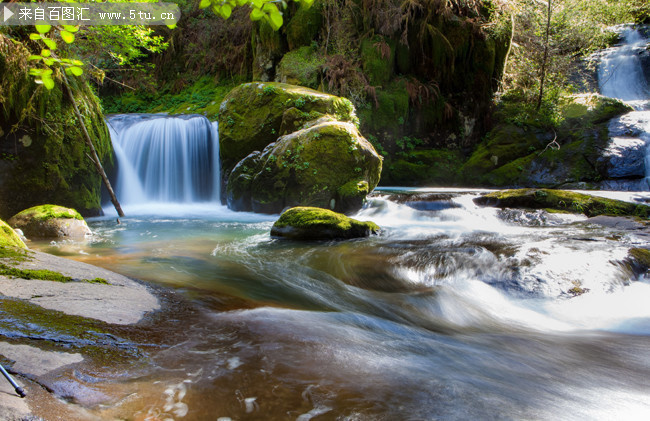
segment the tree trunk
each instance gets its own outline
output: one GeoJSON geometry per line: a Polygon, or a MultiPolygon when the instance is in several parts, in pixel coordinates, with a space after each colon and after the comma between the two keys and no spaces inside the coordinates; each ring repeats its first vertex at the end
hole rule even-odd
{"type": "Polygon", "coordinates": [[[64,89],[66,90],[68,96],[72,103],[75,114],[78,120],[87,145],[88,145],[91,151],[91,159],[93,162],[107,189],[113,204],[120,218],[125,216],[110,183],[110,182],[104,170],[95,148],[89,135],[82,117],[78,108],[67,78],[64,71],[62,70],[62,76],[64,89]]]}
{"type": "Polygon", "coordinates": [[[546,29],[544,46],[544,50],[541,68],[540,73],[540,86],[536,109],[539,110],[541,107],[544,91],[544,86],[546,75],[549,50],[549,41],[550,33],[551,17],[552,9],[551,11],[552,1],[548,0],[546,29]]]}

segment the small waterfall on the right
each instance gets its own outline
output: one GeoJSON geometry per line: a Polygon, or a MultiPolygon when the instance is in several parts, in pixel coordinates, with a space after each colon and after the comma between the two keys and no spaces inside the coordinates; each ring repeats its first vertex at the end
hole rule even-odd
{"type": "Polygon", "coordinates": [[[607,50],[602,54],[598,70],[598,81],[601,94],[622,100],[636,110],[612,120],[609,125],[610,139],[610,149],[620,151],[637,149],[641,152],[645,149],[645,157],[639,157],[638,162],[628,165],[626,171],[631,167],[637,166],[641,176],[645,175],[645,179],[638,185],[639,189],[650,190],[650,86],[645,76],[641,56],[647,50],[649,43],[648,37],[643,35],[641,30],[628,26],[622,28],[621,34],[622,42],[614,47],[607,50]]]}

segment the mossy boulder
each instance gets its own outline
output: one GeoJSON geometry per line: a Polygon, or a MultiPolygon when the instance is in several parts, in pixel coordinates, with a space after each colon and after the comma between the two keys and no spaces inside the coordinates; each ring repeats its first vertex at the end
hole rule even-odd
{"type": "Polygon", "coordinates": [[[90,152],[81,131],[81,123],[85,124],[100,158],[109,173],[112,165],[112,146],[98,99],[83,78],[69,78],[75,100],[84,120],[80,123],[75,116],[71,102],[63,90],[59,71],[52,74],[56,85],[50,90],[35,83],[28,70],[34,66],[27,60],[31,52],[21,43],[0,34],[0,124],[0,198],[0,217],[7,218],[23,209],[45,202],[56,203],[78,209],[83,215],[96,215],[101,213],[101,180],[89,156],[90,152]]]}
{"type": "Polygon", "coordinates": [[[315,89],[319,86],[320,78],[321,68],[325,61],[324,57],[318,53],[315,47],[309,46],[305,46],[292,51],[284,55],[279,64],[276,75],[276,81],[303,86],[315,89]]]}
{"type": "Polygon", "coordinates": [[[560,105],[560,112],[564,120],[564,125],[567,126],[604,123],[621,114],[633,111],[632,107],[617,99],[608,97],[593,93],[583,94],[571,95],[563,99],[560,105]]]}
{"type": "Polygon", "coordinates": [[[273,82],[264,83],[254,82],[240,85],[231,91],[221,103],[219,117],[219,131],[222,180],[227,180],[230,173],[237,163],[254,151],[261,151],[269,144],[276,141],[280,135],[288,133],[305,122],[315,120],[324,115],[329,115],[337,120],[356,124],[357,120],[353,105],[349,100],[299,86],[273,82]],[[291,121],[291,126],[285,133],[281,133],[285,113],[289,113],[287,119],[291,121]]]}
{"type": "Polygon", "coordinates": [[[271,230],[271,236],[286,238],[294,240],[330,240],[366,237],[372,234],[378,234],[381,228],[372,222],[364,222],[356,220],[330,210],[314,207],[295,207],[284,212],[274,224],[271,230]]]}
{"type": "Polygon", "coordinates": [[[547,189],[517,189],[494,192],[473,199],[477,205],[505,208],[546,209],[558,211],[584,214],[588,216],[606,215],[625,216],[634,216],[644,218],[650,218],[650,206],[594,196],[570,191],[547,189]]]}
{"type": "Polygon", "coordinates": [[[0,220],[0,248],[4,248],[8,247],[15,248],[26,248],[26,246],[18,234],[4,221],[0,220]]]}
{"type": "Polygon", "coordinates": [[[364,72],[369,77],[369,83],[374,86],[383,86],[387,84],[393,75],[395,59],[395,48],[396,42],[378,35],[373,37],[363,40],[361,44],[360,51],[362,67],[364,72]]]}
{"type": "Polygon", "coordinates": [[[240,162],[229,177],[226,190],[228,206],[235,210],[268,213],[278,213],[287,207],[300,206],[313,206],[332,209],[341,212],[349,212],[360,208],[367,194],[375,188],[379,181],[383,162],[372,145],[360,135],[354,124],[324,117],[308,124],[305,128],[281,137],[261,152],[254,152],[240,162]]]}
{"type": "Polygon", "coordinates": [[[67,237],[78,238],[82,238],[86,235],[92,234],[83,218],[76,210],[60,206],[50,204],[35,206],[20,212],[7,221],[13,227],[22,230],[27,238],[63,238],[67,237]]]}

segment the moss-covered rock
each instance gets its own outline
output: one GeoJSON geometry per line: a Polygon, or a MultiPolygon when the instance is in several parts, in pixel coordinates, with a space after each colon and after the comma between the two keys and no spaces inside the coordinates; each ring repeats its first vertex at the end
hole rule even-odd
{"type": "Polygon", "coordinates": [[[329,210],[315,207],[295,207],[284,212],[274,224],[271,230],[271,236],[280,237],[296,240],[325,240],[346,239],[366,237],[372,234],[378,234],[380,229],[375,223],[359,221],[329,210]]]}
{"type": "Polygon", "coordinates": [[[360,50],[362,67],[364,72],[368,77],[370,84],[376,86],[383,86],[387,84],[393,75],[395,58],[395,41],[381,36],[374,36],[374,37],[363,40],[361,44],[360,50]]]}
{"type": "Polygon", "coordinates": [[[617,116],[634,110],[632,107],[617,99],[608,97],[593,93],[567,96],[563,100],[560,109],[564,121],[564,125],[568,126],[604,123],[617,116]]]}
{"type": "Polygon", "coordinates": [[[36,85],[28,70],[32,67],[28,60],[30,53],[24,45],[0,34],[0,198],[0,217],[7,218],[21,210],[45,202],[52,202],[76,208],[85,215],[95,215],[101,213],[101,180],[89,156],[90,152],[82,134],[80,123],[85,124],[99,156],[108,171],[112,165],[112,147],[99,102],[83,78],[69,78],[78,108],[84,118],[83,122],[77,121],[71,102],[63,90],[58,72],[54,73],[55,87],[49,91],[42,85],[36,85]]]}
{"type": "Polygon", "coordinates": [[[641,274],[646,272],[650,270],[650,250],[645,248],[631,248],[628,253],[628,258],[633,267],[634,271],[641,274]]]}
{"type": "Polygon", "coordinates": [[[241,85],[231,91],[221,104],[219,118],[220,151],[222,174],[222,180],[227,180],[229,174],[237,163],[254,151],[261,151],[269,144],[276,141],[280,135],[280,131],[285,113],[293,107],[302,118],[301,122],[313,120],[327,114],[340,121],[356,123],[357,120],[353,105],[349,100],[298,86],[274,82],[264,83],[255,82],[241,85]]]}
{"type": "Polygon", "coordinates": [[[323,16],[322,11],[323,3],[319,1],[315,1],[310,8],[300,5],[295,13],[286,25],[286,36],[289,49],[293,50],[303,46],[310,45],[316,38],[322,26],[323,20],[323,16]]]}
{"type": "Polygon", "coordinates": [[[284,55],[279,64],[276,75],[276,81],[290,84],[303,86],[315,89],[319,86],[320,80],[321,66],[324,64],[325,60],[317,51],[313,46],[305,46],[292,51],[284,55]]]}
{"type": "Polygon", "coordinates": [[[517,189],[494,192],[475,198],[474,202],[483,206],[491,206],[505,208],[547,209],[575,213],[582,213],[588,216],[606,215],[627,216],[634,216],[644,218],[650,217],[650,206],[588,195],[569,191],[548,189],[517,189]]]}
{"type": "Polygon", "coordinates": [[[28,238],[40,238],[81,237],[92,234],[83,218],[76,210],[55,205],[38,205],[20,212],[7,221],[14,228],[21,229],[28,238]]]}
{"type": "Polygon", "coordinates": [[[240,162],[229,177],[226,190],[228,207],[236,210],[269,213],[278,213],[287,207],[300,206],[314,206],[347,212],[360,208],[367,194],[375,188],[379,181],[382,165],[381,159],[371,144],[361,136],[354,124],[324,118],[308,124],[308,127],[280,138],[275,142],[267,146],[261,154],[255,152],[240,162]]]}
{"type": "Polygon", "coordinates": [[[26,248],[26,246],[17,233],[4,221],[0,220],[0,248],[8,248],[6,247],[15,248],[26,248]]]}

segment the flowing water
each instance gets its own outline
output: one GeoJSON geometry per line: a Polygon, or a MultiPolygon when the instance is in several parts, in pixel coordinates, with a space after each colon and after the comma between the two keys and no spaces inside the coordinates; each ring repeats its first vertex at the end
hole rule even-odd
{"type": "Polygon", "coordinates": [[[623,26],[618,28],[623,41],[618,45],[603,52],[600,61],[598,76],[600,90],[603,95],[619,99],[633,107],[634,111],[612,120],[609,127],[611,139],[611,149],[616,153],[622,149],[638,147],[646,153],[640,156],[638,165],[646,169],[640,173],[645,173],[645,180],[636,187],[645,190],[650,190],[650,87],[643,71],[640,55],[647,49],[650,42],[647,37],[642,34],[642,29],[628,26],[623,26]]]}
{"type": "MultiPolygon", "coordinates": [[[[633,222],[533,211],[478,208],[472,201],[481,191],[385,189],[375,193],[356,218],[378,222],[384,232],[371,238],[337,242],[295,242],[271,238],[269,232],[275,216],[231,212],[218,203],[218,165],[215,130],[203,117],[115,116],[110,119],[119,165],[118,191],[127,214],[118,225],[113,215],[88,221],[95,235],[86,243],[65,242],[35,245],[44,250],[97,265],[176,290],[176,296],[162,292],[165,310],[134,329],[114,330],[111,339],[127,349],[127,342],[140,344],[138,350],[108,365],[89,355],[97,363],[76,368],[57,390],[66,390],[89,418],[151,420],[428,420],[440,419],[645,420],[650,412],[650,285],[646,270],[630,256],[630,249],[649,246],[650,232],[633,222]]],[[[650,201],[650,193],[627,193],[627,200],[650,201]]]]}
{"type": "Polygon", "coordinates": [[[117,380],[95,368],[91,374],[99,379],[88,387],[121,392],[125,396],[107,406],[92,407],[95,415],[141,419],[284,419],[313,420],[534,419],[645,419],[650,410],[650,280],[634,269],[627,250],[648,244],[647,233],[602,227],[581,216],[478,208],[471,202],[478,192],[431,191],[379,192],[356,217],[377,221],[384,229],[383,235],[354,241],[301,243],[273,239],[268,235],[274,216],[234,213],[216,204],[151,209],[145,214],[131,214],[118,226],[112,217],[89,222],[96,235],[92,242],[42,245],[45,250],[100,265],[134,277],[175,288],[192,303],[192,310],[172,317],[180,324],[154,335],[162,345],[148,351],[145,368],[127,366],[117,380]]]}

